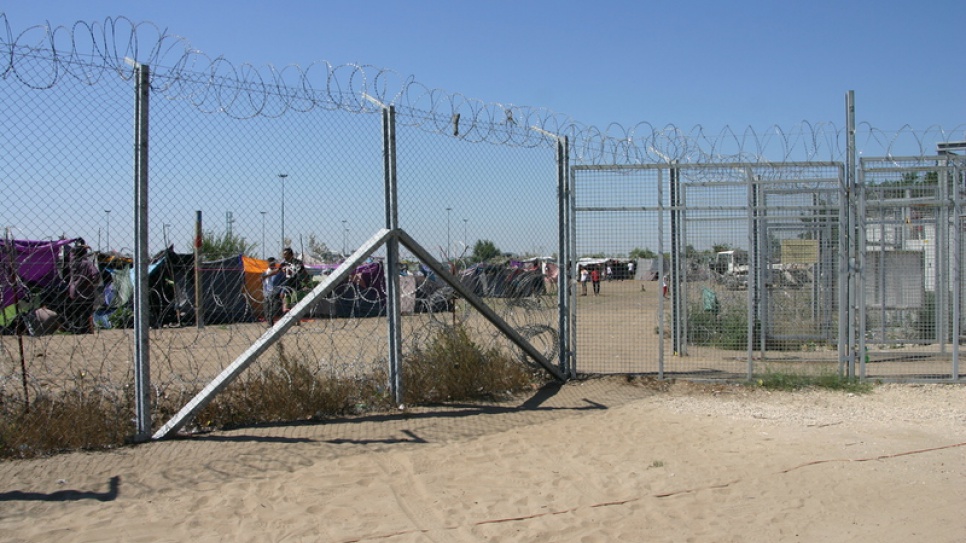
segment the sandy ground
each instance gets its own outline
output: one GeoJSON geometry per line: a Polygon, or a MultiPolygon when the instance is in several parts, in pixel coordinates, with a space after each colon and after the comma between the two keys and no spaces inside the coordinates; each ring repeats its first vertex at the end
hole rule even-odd
{"type": "Polygon", "coordinates": [[[521,541],[574,542],[649,541],[787,541],[966,542],[966,386],[882,385],[866,396],[827,391],[769,393],[726,385],[671,384],[608,378],[551,387],[499,405],[453,405],[320,423],[259,427],[129,447],[112,452],[67,454],[45,459],[0,463],[0,541],[221,541],[430,542],[521,541]]]}

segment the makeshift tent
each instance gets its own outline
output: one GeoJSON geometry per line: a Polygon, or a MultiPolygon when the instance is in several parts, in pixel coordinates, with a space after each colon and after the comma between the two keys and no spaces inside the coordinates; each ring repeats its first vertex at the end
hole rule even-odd
{"type": "Polygon", "coordinates": [[[539,271],[543,276],[544,283],[546,292],[556,292],[559,273],[558,267],[553,257],[534,257],[529,259],[525,259],[523,262],[524,267],[527,268],[533,267],[534,271],[539,271]]]}
{"type": "Polygon", "coordinates": [[[354,299],[348,299],[344,296],[340,297],[342,301],[351,303],[353,316],[362,317],[385,315],[387,293],[384,269],[382,262],[372,262],[356,267],[350,276],[348,282],[352,286],[351,290],[355,293],[354,299]]]}
{"type": "MultiPolygon", "coordinates": [[[[148,275],[150,323],[154,328],[168,324],[189,325],[195,323],[195,283],[194,254],[177,254],[169,248],[156,257],[149,267],[148,275]]],[[[202,262],[200,268],[203,319],[205,324],[221,324],[253,321],[253,314],[245,288],[245,272],[241,255],[215,261],[202,262]]]]}
{"type": "MultiPolygon", "coordinates": [[[[355,317],[373,317],[385,315],[387,295],[384,266],[382,262],[371,262],[357,267],[346,280],[335,287],[327,299],[319,301],[309,314],[318,317],[342,318],[355,317]]],[[[400,277],[400,295],[401,313],[406,314],[444,311],[449,309],[453,299],[453,289],[433,277],[422,275],[406,275],[400,277]]]]}
{"type": "Polygon", "coordinates": [[[244,293],[250,305],[253,315],[260,318],[264,318],[264,301],[262,283],[262,278],[264,273],[268,268],[268,261],[251,257],[241,256],[244,278],[244,293]]]}
{"type": "Polygon", "coordinates": [[[63,281],[59,271],[60,249],[75,240],[58,240],[53,242],[24,240],[0,240],[0,307],[5,308],[16,301],[27,299],[38,290],[42,290],[53,285],[60,285],[63,281]]]}
{"type": "Polygon", "coordinates": [[[55,312],[62,306],[66,298],[64,294],[66,286],[59,269],[61,248],[74,242],[73,238],[51,241],[15,240],[5,239],[0,241],[0,327],[11,326],[18,314],[29,313],[45,305],[55,312]]]}
{"type": "Polygon", "coordinates": [[[309,314],[313,316],[326,317],[373,317],[385,315],[387,295],[384,268],[382,262],[371,262],[356,267],[346,280],[335,286],[328,298],[317,303],[309,314]]]}
{"type": "Polygon", "coordinates": [[[129,265],[108,270],[111,276],[110,282],[112,289],[112,296],[111,300],[105,299],[105,302],[108,307],[116,309],[130,304],[133,297],[133,274],[129,265]]]}
{"type": "MultiPolygon", "coordinates": [[[[206,324],[215,324],[249,322],[253,321],[253,313],[245,289],[245,275],[241,254],[220,260],[201,262],[200,275],[202,286],[203,319],[206,324]]],[[[195,282],[194,272],[184,276],[184,285],[183,290],[187,296],[187,307],[193,324],[195,308],[194,302],[195,282]]]]}
{"type": "Polygon", "coordinates": [[[455,293],[454,289],[434,276],[417,275],[415,278],[415,296],[414,311],[417,313],[433,313],[451,310],[455,293]]]}

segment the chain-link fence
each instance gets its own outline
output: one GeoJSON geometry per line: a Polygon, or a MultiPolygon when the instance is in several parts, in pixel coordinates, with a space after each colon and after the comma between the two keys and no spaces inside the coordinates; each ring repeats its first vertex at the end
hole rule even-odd
{"type": "MultiPolygon", "coordinates": [[[[847,183],[838,128],[809,124],[806,136],[705,135],[639,125],[605,133],[541,109],[483,103],[427,89],[408,79],[394,84],[391,73],[324,64],[265,73],[203,57],[178,39],[162,34],[153,48],[138,47],[136,24],[125,47],[107,43],[126,22],[107,20],[114,32],[90,33],[90,51],[78,51],[87,40],[50,38],[68,30],[38,27],[3,40],[0,129],[3,223],[0,397],[6,406],[28,407],[32,398],[75,390],[97,391],[124,411],[136,408],[140,433],[175,419],[178,429],[238,374],[286,370],[293,359],[313,373],[402,399],[401,369],[442,330],[459,324],[481,348],[508,350],[555,376],[616,372],[737,379],[790,365],[896,379],[959,379],[962,164],[951,153],[936,161],[862,161],[863,183],[847,183]]],[[[866,144],[884,141],[885,154],[906,138],[921,152],[935,134],[910,132],[907,138],[866,130],[866,144]]]]}
{"type": "Polygon", "coordinates": [[[294,87],[254,87],[245,80],[175,69],[150,70],[150,66],[76,65],[46,54],[8,51],[17,61],[3,81],[4,195],[2,381],[3,403],[29,408],[31,400],[66,391],[97,390],[125,409],[137,404],[155,430],[177,409],[189,416],[174,427],[205,422],[188,420],[212,397],[198,394],[216,382],[220,390],[242,370],[254,375],[295,361],[315,374],[402,397],[399,368],[443,329],[459,324],[479,348],[523,353],[519,345],[535,345],[545,367],[558,363],[556,276],[558,170],[553,142],[505,119],[493,126],[485,119],[452,120],[446,132],[425,128],[429,112],[406,106],[387,125],[384,105],[364,93],[353,100],[294,87]],[[403,229],[424,254],[404,246],[394,256],[387,240],[373,244],[386,227],[403,229]],[[84,70],[90,81],[59,75],[41,90],[23,80],[50,78],[49,69],[84,70]],[[473,139],[502,131],[510,144],[491,145],[473,139]],[[486,315],[466,301],[456,286],[485,301],[486,315]],[[240,115],[238,102],[260,102],[251,115],[240,115]],[[351,266],[343,279],[330,281],[349,262],[351,266]],[[386,319],[395,311],[398,328],[386,319]],[[393,134],[391,163],[387,136],[393,134]],[[402,344],[392,345],[397,328],[402,344]]]}

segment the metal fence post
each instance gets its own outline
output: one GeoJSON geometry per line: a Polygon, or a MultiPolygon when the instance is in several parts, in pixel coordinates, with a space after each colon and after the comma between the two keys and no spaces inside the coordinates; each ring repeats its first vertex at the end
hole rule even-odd
{"type": "Polygon", "coordinates": [[[950,280],[948,272],[951,264],[949,246],[950,240],[949,229],[951,225],[950,218],[950,206],[952,198],[949,192],[950,175],[949,177],[948,161],[941,170],[938,176],[938,192],[937,197],[939,201],[937,223],[941,226],[936,229],[936,308],[937,316],[935,320],[936,324],[936,335],[941,354],[947,354],[947,341],[951,340],[948,320],[950,312],[949,303],[949,294],[950,280]]]}
{"type": "Polygon", "coordinates": [[[746,278],[747,338],[746,339],[747,373],[749,379],[754,373],[754,366],[755,332],[757,328],[757,301],[755,297],[755,289],[757,285],[755,278],[755,260],[757,249],[757,236],[755,214],[757,203],[756,185],[753,178],[753,173],[749,168],[745,168],[743,173],[746,186],[748,208],[746,218],[747,223],[748,247],[749,248],[746,278]]]}
{"type": "Polygon", "coordinates": [[[840,221],[843,226],[840,230],[839,297],[840,301],[839,310],[840,333],[839,354],[840,361],[839,368],[841,374],[845,363],[848,377],[855,377],[856,337],[861,334],[864,343],[864,323],[857,322],[856,307],[860,299],[858,291],[861,279],[856,272],[860,252],[864,255],[864,247],[858,247],[858,222],[856,184],[855,114],[854,91],[849,90],[846,96],[846,122],[847,138],[845,182],[842,193],[844,201],[840,209],[847,212],[844,217],[840,212],[840,221]],[[862,328],[856,331],[857,323],[862,328]]]}
{"type": "Polygon", "coordinates": [[[961,184],[963,174],[960,163],[953,165],[947,164],[947,171],[951,171],[953,175],[952,185],[953,199],[953,251],[952,279],[951,284],[953,288],[952,355],[952,368],[951,377],[955,380],[959,379],[959,355],[962,331],[961,322],[961,311],[963,283],[962,274],[962,248],[963,212],[961,196],[963,188],[961,184]]]}
{"type": "Polygon", "coordinates": [[[136,421],[136,441],[150,440],[151,430],[150,385],[150,353],[148,331],[149,326],[148,287],[148,265],[149,261],[148,240],[148,158],[150,78],[149,66],[135,63],[136,85],[134,171],[135,185],[135,206],[134,305],[136,421]]]}
{"type": "MultiPolygon", "coordinates": [[[[567,147],[568,156],[567,163],[567,211],[566,222],[567,249],[566,260],[562,256],[560,260],[562,279],[567,281],[566,287],[570,293],[575,292],[577,275],[576,265],[578,257],[576,249],[576,194],[574,170],[569,166],[569,147],[567,147]]],[[[576,376],[578,363],[577,356],[578,343],[577,334],[578,317],[575,296],[570,296],[567,310],[569,350],[568,357],[572,376],[576,376]]]]}
{"type": "Polygon", "coordinates": [[[558,318],[558,350],[560,358],[559,362],[560,372],[572,378],[576,377],[570,344],[571,266],[572,259],[569,247],[569,219],[570,215],[569,200],[570,188],[569,184],[568,139],[565,137],[556,139],[556,151],[558,186],[558,274],[557,278],[558,318]]]}
{"type": "MultiPolygon", "coordinates": [[[[397,406],[402,406],[404,398],[404,385],[402,381],[402,353],[399,254],[399,240],[394,234],[388,239],[386,244],[387,256],[385,269],[386,277],[387,301],[388,348],[390,388],[397,406]]],[[[395,119],[395,107],[391,106],[384,106],[382,111],[383,127],[383,146],[385,189],[385,228],[394,233],[399,229],[396,160],[395,119]]]]}
{"type": "Polygon", "coordinates": [[[681,295],[680,290],[682,262],[681,219],[680,201],[681,199],[680,172],[676,160],[671,162],[670,175],[670,233],[671,255],[669,288],[672,316],[672,349],[675,354],[683,356],[685,352],[681,306],[681,295]]]}
{"type": "Polygon", "coordinates": [[[204,304],[202,284],[201,262],[203,239],[203,213],[201,209],[196,211],[194,243],[193,246],[194,264],[193,268],[194,282],[194,298],[196,327],[199,329],[204,329],[204,304]]]}

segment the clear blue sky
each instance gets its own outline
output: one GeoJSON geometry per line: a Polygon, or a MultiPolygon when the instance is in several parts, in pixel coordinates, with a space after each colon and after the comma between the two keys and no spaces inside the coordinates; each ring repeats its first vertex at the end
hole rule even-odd
{"type": "Polygon", "coordinates": [[[14,30],[47,21],[55,25],[123,16],[136,22],[151,21],[213,57],[223,55],[232,62],[282,66],[325,60],[335,64],[356,63],[391,69],[426,85],[487,102],[543,107],[601,129],[613,122],[628,126],[643,122],[689,129],[697,124],[714,133],[727,125],[735,129],[797,126],[803,121],[844,126],[846,90],[856,91],[857,121],[888,132],[909,125],[921,131],[936,124],[951,129],[966,125],[966,72],[961,48],[966,5],[962,0],[937,0],[924,4],[894,0],[813,0],[806,2],[763,0],[724,2],[716,0],[534,1],[394,1],[340,2],[318,1],[194,1],[134,2],[114,0],[37,0],[9,2],[2,8],[14,30]]]}
{"type": "MultiPolygon", "coordinates": [[[[607,131],[612,122],[628,128],[645,122],[659,129],[671,125],[691,134],[697,126],[712,138],[726,128],[741,135],[749,127],[761,136],[776,126],[792,134],[803,124],[845,126],[845,92],[856,91],[856,122],[887,134],[908,127],[921,132],[946,129],[946,139],[966,141],[966,75],[961,48],[966,1],[940,0],[918,6],[909,1],[819,0],[804,2],[761,0],[727,2],[706,0],[543,1],[392,1],[343,2],[280,0],[272,2],[232,1],[17,0],[0,7],[15,35],[33,25],[69,26],[78,21],[101,24],[109,17],[152,23],[168,34],[181,36],[210,58],[223,57],[232,63],[282,67],[326,61],[334,65],[356,64],[395,71],[397,83],[411,76],[421,85],[482,102],[547,109],[575,122],[607,131]]],[[[547,220],[541,236],[515,228],[522,213],[492,203],[488,208],[443,184],[408,214],[404,226],[427,246],[445,246],[450,238],[493,239],[504,250],[551,253],[556,226],[547,220]],[[507,213],[503,220],[493,220],[497,210],[507,213]]],[[[330,247],[355,246],[382,223],[379,208],[372,208],[371,217],[331,215],[321,224],[307,203],[314,195],[298,193],[312,176],[338,177],[291,164],[288,234],[317,233],[330,247]]],[[[191,236],[189,210],[204,208],[210,224],[222,222],[226,211],[232,211],[250,241],[262,238],[258,225],[268,222],[268,242],[278,238],[280,218],[264,201],[190,201],[178,213],[158,214],[152,233],[156,239],[170,221],[181,251],[191,236]]],[[[54,215],[77,218],[62,229],[94,237],[107,230],[104,208],[124,209],[129,202],[118,200],[74,210],[67,202],[54,215]]],[[[258,164],[229,173],[237,177],[248,174],[262,180],[277,173],[270,165],[258,164]]],[[[617,253],[653,243],[637,238],[605,250],[617,253]]],[[[115,241],[133,228],[114,214],[115,241]]],[[[934,152],[932,133],[921,143],[926,153],[934,152]]],[[[26,233],[24,217],[5,218],[26,233]]],[[[866,148],[866,156],[881,156],[885,148],[866,148]]],[[[126,169],[115,175],[123,187],[128,181],[126,169]]],[[[487,184],[467,181],[470,191],[487,184]]],[[[99,172],[83,178],[98,184],[99,172]]],[[[51,233],[38,230],[29,235],[43,238],[51,233]]],[[[143,47],[155,45],[147,31],[143,47]]],[[[410,189],[402,200],[418,198],[410,189]]],[[[906,147],[896,154],[919,152],[906,147]]]]}

